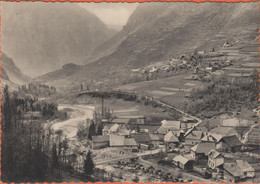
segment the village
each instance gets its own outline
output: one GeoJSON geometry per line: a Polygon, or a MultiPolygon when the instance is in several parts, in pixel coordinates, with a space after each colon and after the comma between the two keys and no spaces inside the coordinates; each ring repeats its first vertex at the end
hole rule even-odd
{"type": "Polygon", "coordinates": [[[257,172],[258,156],[257,149],[258,133],[257,122],[251,122],[235,118],[223,119],[220,126],[210,129],[201,125],[193,119],[189,118],[185,118],[177,121],[167,120],[163,120],[160,127],[154,131],[154,127],[139,128],[146,124],[143,118],[118,118],[110,122],[106,122],[102,131],[102,135],[92,137],[92,150],[106,150],[102,157],[94,158],[96,165],[109,165],[113,167],[112,171],[109,168],[108,173],[113,171],[116,173],[117,168],[125,169],[138,174],[138,170],[142,172],[142,176],[152,174],[158,174],[157,181],[163,182],[176,181],[182,181],[178,172],[168,173],[163,172],[158,165],[166,165],[172,169],[181,169],[184,173],[188,172],[191,176],[190,180],[196,180],[196,176],[200,176],[210,181],[225,182],[253,182],[257,172]],[[144,157],[147,155],[155,155],[163,153],[164,156],[157,160],[151,165],[145,166],[149,160],[140,165],[135,165],[137,157],[144,157]],[[242,138],[236,130],[237,127],[247,127],[252,126],[249,133],[242,138]],[[113,149],[113,154],[108,153],[113,149]],[[255,149],[255,153],[250,152],[255,149]]]}
{"type": "MultiPolygon", "coordinates": [[[[258,161],[258,153],[259,147],[258,142],[259,126],[258,122],[259,108],[255,109],[224,114],[219,117],[199,118],[192,116],[162,100],[164,96],[176,100],[178,93],[182,93],[183,98],[189,98],[192,90],[169,86],[159,88],[142,93],[145,90],[136,88],[139,83],[133,84],[117,87],[118,91],[104,90],[101,86],[93,91],[89,90],[85,91],[82,85],[78,97],[87,95],[93,98],[102,98],[102,110],[103,108],[103,98],[121,98],[125,100],[142,101],[155,107],[162,107],[162,113],[169,111],[177,111],[181,115],[153,123],[150,123],[145,115],[133,116],[116,116],[108,118],[103,118],[100,122],[102,129],[102,135],[93,135],[87,149],[92,150],[95,167],[106,173],[102,176],[103,180],[121,182],[129,181],[138,182],[207,182],[225,182],[229,183],[240,182],[257,182],[259,170],[258,161]],[[138,97],[138,93],[144,94],[144,97],[138,97]]],[[[151,81],[150,85],[154,85],[154,76],[160,76],[164,72],[176,73],[178,71],[188,71],[185,80],[205,82],[209,81],[213,78],[225,75],[231,80],[250,77],[258,65],[255,60],[257,56],[255,40],[245,46],[239,46],[240,42],[226,42],[219,50],[213,49],[209,52],[200,51],[191,55],[183,55],[176,59],[172,58],[167,65],[161,64],[145,69],[133,69],[132,72],[147,76],[151,81]]],[[[83,162],[86,151],[82,150],[84,155],[79,155],[74,169],[79,172],[83,172],[83,162]]],[[[201,87],[201,83],[197,83],[191,86],[197,85],[201,87]]]]}

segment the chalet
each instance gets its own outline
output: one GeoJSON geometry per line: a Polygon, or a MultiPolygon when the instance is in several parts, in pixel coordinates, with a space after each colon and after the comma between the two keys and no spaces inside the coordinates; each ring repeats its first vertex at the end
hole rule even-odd
{"type": "Polygon", "coordinates": [[[119,124],[115,124],[109,129],[108,134],[112,134],[117,132],[119,129],[120,125],[119,124]]]}
{"type": "Polygon", "coordinates": [[[255,170],[247,161],[243,160],[236,160],[235,162],[242,172],[244,173],[245,177],[250,178],[255,177],[256,172],[255,170]]]}
{"type": "Polygon", "coordinates": [[[193,161],[181,155],[179,155],[173,158],[173,164],[180,168],[184,170],[192,170],[193,168],[193,161]]]}
{"type": "Polygon", "coordinates": [[[240,140],[238,139],[236,135],[232,135],[232,133],[230,136],[226,135],[212,134],[206,134],[201,140],[202,142],[215,143],[216,147],[216,148],[218,151],[227,152],[235,152],[240,150],[242,146],[242,144],[240,140]]]}
{"type": "Polygon", "coordinates": [[[224,177],[225,181],[232,183],[237,183],[242,180],[245,179],[245,175],[244,174],[240,169],[237,164],[233,163],[224,163],[224,167],[223,165],[224,171],[224,177]]]}
{"type": "Polygon", "coordinates": [[[168,149],[172,149],[176,147],[177,145],[178,147],[179,142],[178,137],[177,137],[170,131],[164,136],[164,140],[166,144],[166,148],[168,149]]]}
{"type": "Polygon", "coordinates": [[[136,142],[133,138],[125,138],[124,147],[124,148],[133,150],[137,150],[138,146],[136,142]]]}
{"type": "Polygon", "coordinates": [[[200,159],[207,158],[209,153],[212,149],[215,149],[215,143],[207,142],[201,142],[191,148],[190,151],[191,149],[191,155],[194,160],[198,160],[200,159]]]}
{"type": "Polygon", "coordinates": [[[126,149],[137,149],[137,145],[138,146],[135,140],[133,139],[135,138],[126,138],[125,136],[119,135],[115,135],[111,134],[110,136],[109,134],[109,143],[110,147],[122,147],[126,149]]]}
{"type": "Polygon", "coordinates": [[[99,149],[104,148],[109,146],[109,136],[105,135],[107,136],[92,136],[92,149],[99,149]]]}
{"type": "Polygon", "coordinates": [[[192,131],[188,134],[186,134],[185,139],[185,146],[188,147],[193,146],[199,143],[199,141],[200,143],[203,135],[203,132],[201,131],[194,131],[196,130],[192,131]]]}
{"type": "Polygon", "coordinates": [[[232,127],[224,127],[218,126],[220,127],[216,127],[209,132],[209,134],[215,134],[220,135],[224,137],[225,136],[237,135],[238,137],[238,134],[236,130],[232,127]]]}
{"type": "Polygon", "coordinates": [[[163,139],[163,138],[164,137],[159,134],[149,134],[151,142],[150,143],[152,148],[158,148],[160,143],[162,143],[163,139]]]}
{"type": "Polygon", "coordinates": [[[216,145],[216,149],[220,151],[229,152],[236,152],[241,150],[242,144],[240,140],[238,139],[236,135],[232,135],[234,136],[227,136],[222,138],[216,145]]]}
{"type": "Polygon", "coordinates": [[[137,134],[133,134],[132,137],[133,139],[134,137],[134,139],[139,146],[141,145],[139,144],[143,144],[150,145],[151,141],[149,133],[135,133],[137,134]]]}
{"type": "Polygon", "coordinates": [[[116,124],[106,124],[102,130],[102,135],[104,136],[109,134],[109,131],[111,127],[115,125],[116,124]]]}
{"type": "Polygon", "coordinates": [[[181,131],[181,122],[179,121],[174,121],[164,120],[160,123],[162,123],[161,127],[155,132],[159,134],[164,134],[164,136],[167,132],[172,131],[181,131]]]}
{"type": "Polygon", "coordinates": [[[224,162],[224,158],[221,153],[215,150],[211,150],[208,155],[208,167],[212,169],[213,170],[217,170],[222,167],[223,167],[224,162]]]}

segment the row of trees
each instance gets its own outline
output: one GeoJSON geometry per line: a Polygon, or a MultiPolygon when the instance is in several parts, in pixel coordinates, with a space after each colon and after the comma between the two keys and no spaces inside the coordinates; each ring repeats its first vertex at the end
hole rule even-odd
{"type": "Polygon", "coordinates": [[[46,97],[52,95],[57,93],[55,92],[57,92],[55,87],[46,85],[45,84],[35,83],[30,83],[26,85],[22,85],[22,86],[18,88],[18,93],[21,94],[30,94],[37,97],[46,97]]]}
{"type": "Polygon", "coordinates": [[[1,163],[1,174],[2,172],[1,180],[5,182],[23,182],[60,181],[58,176],[55,173],[58,163],[62,154],[61,150],[66,150],[66,142],[64,142],[58,137],[62,137],[62,132],[53,132],[53,130],[44,128],[45,120],[43,119],[38,120],[28,119],[24,120],[24,116],[31,108],[29,104],[36,103],[38,100],[33,100],[19,99],[17,95],[9,92],[8,85],[3,90],[1,102],[2,106],[1,113],[2,136],[1,155],[2,156],[1,163]]]}

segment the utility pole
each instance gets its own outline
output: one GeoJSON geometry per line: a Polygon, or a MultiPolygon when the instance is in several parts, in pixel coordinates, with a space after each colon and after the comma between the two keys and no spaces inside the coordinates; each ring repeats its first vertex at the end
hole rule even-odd
{"type": "Polygon", "coordinates": [[[102,95],[102,121],[104,118],[104,95],[102,95]]]}

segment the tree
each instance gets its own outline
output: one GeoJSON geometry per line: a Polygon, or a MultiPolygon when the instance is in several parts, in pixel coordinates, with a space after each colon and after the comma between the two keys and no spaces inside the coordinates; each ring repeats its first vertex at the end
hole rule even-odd
{"type": "Polygon", "coordinates": [[[97,135],[102,135],[102,133],[103,127],[100,123],[97,128],[97,135]]]}
{"type": "Polygon", "coordinates": [[[87,156],[86,154],[86,159],[84,161],[84,165],[83,167],[85,175],[88,177],[94,173],[94,167],[95,167],[94,163],[92,159],[91,151],[88,151],[87,156]]]}
{"type": "Polygon", "coordinates": [[[56,144],[54,144],[52,150],[52,168],[57,168],[59,164],[58,161],[58,157],[57,153],[56,144]]]}
{"type": "Polygon", "coordinates": [[[95,135],[96,135],[96,131],[95,126],[93,121],[90,125],[88,135],[88,137],[91,141],[92,140],[92,136],[95,135]]]}

